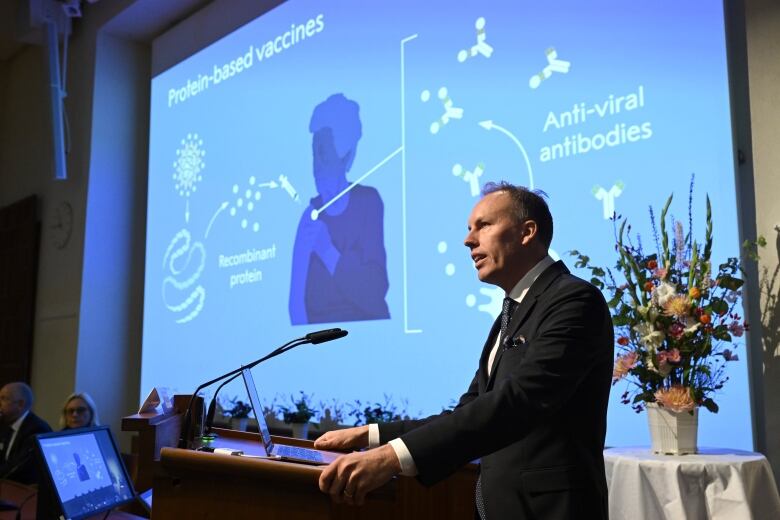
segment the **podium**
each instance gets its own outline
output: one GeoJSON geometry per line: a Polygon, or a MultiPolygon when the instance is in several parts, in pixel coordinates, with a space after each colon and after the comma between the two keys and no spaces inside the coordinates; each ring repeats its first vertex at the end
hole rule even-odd
{"type": "MultiPolygon", "coordinates": [[[[474,520],[474,490],[477,477],[477,466],[471,463],[435,486],[425,487],[412,478],[398,476],[386,485],[367,495],[365,506],[351,506],[333,503],[329,496],[319,491],[318,482],[322,467],[260,458],[266,454],[259,434],[215,428],[217,437],[212,446],[242,450],[245,456],[223,455],[174,447],[177,440],[171,434],[180,428],[169,423],[174,417],[145,414],[126,417],[122,428],[140,432],[138,445],[148,451],[139,454],[137,476],[140,481],[151,477],[153,490],[152,520],[185,518],[192,519],[285,519],[405,520],[439,518],[474,520]]],[[[274,442],[309,447],[313,445],[311,441],[273,436],[274,442]]],[[[138,489],[145,489],[139,482],[138,489]]]]}

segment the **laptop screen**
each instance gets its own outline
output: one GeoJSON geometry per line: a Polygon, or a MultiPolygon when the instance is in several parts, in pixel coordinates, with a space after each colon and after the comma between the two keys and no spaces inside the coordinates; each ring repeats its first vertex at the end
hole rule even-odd
{"type": "Polygon", "coordinates": [[[250,369],[245,369],[241,371],[245,384],[252,409],[258,424],[258,428],[262,436],[266,451],[270,454],[273,445],[268,427],[264,417],[262,408],[258,394],[250,369]]]}
{"type": "Polygon", "coordinates": [[[37,441],[41,458],[62,509],[62,513],[68,518],[79,519],[97,513],[109,510],[134,499],[133,487],[108,427],[101,427],[78,429],[39,435],[37,441]]]}

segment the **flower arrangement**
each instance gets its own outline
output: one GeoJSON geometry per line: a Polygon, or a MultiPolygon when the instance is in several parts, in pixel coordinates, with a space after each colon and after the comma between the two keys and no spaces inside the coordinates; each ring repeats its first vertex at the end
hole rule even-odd
{"type": "Polygon", "coordinates": [[[657,252],[645,254],[639,236],[631,238],[631,226],[618,215],[613,216],[618,259],[615,268],[623,278],[618,284],[611,270],[590,265],[590,258],[575,250],[569,253],[576,257],[576,267],[589,269],[592,274],[591,282],[608,295],[618,350],[613,373],[613,385],[624,379],[630,384],[620,400],[625,404],[630,404],[636,412],[641,412],[648,403],[655,403],[671,411],[692,413],[695,407],[702,406],[715,414],[719,410],[713,396],[726,384],[725,364],[739,360],[734,351],[737,339],[749,328],[736,309],[741,300],[740,260],[732,257],[714,269],[711,260],[713,237],[712,217],[710,199],[706,198],[706,228],[703,244],[697,243],[692,234],[692,183],[689,201],[689,229],[686,235],[680,221],[673,222],[672,241],[667,227],[667,215],[673,196],[669,197],[660,215],[660,242],[652,207],[650,214],[657,252]]]}

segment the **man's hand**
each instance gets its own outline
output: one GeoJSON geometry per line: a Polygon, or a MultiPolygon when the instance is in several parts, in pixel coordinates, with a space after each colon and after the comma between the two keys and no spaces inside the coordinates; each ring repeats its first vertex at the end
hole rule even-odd
{"type": "Polygon", "coordinates": [[[352,505],[362,505],[368,492],[380,487],[402,471],[400,463],[393,448],[388,444],[378,448],[362,452],[348,454],[340,457],[322,471],[319,481],[320,490],[329,494],[334,502],[352,505]]]}
{"type": "Polygon", "coordinates": [[[314,446],[316,449],[327,450],[351,450],[360,449],[368,447],[369,435],[368,431],[369,427],[366,426],[330,431],[324,434],[314,441],[314,446]]]}

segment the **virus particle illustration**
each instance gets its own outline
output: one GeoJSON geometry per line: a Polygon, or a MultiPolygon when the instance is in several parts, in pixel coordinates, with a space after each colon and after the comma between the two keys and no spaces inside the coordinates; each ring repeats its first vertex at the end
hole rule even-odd
{"type": "Polygon", "coordinates": [[[181,146],[176,152],[177,157],[173,164],[174,171],[173,176],[176,191],[183,197],[188,197],[197,190],[197,185],[202,179],[201,173],[205,167],[204,157],[207,154],[203,148],[203,140],[196,134],[187,134],[186,138],[181,140],[181,146]]]}

